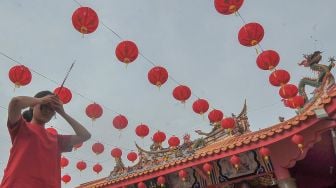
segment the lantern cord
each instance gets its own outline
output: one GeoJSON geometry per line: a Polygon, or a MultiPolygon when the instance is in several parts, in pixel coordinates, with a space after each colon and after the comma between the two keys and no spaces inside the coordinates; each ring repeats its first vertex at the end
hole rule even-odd
{"type": "Polygon", "coordinates": [[[245,25],[246,23],[246,22],[244,18],[243,18],[239,12],[240,11],[236,11],[236,16],[237,14],[245,25]]]}
{"type": "Polygon", "coordinates": [[[65,82],[67,79],[69,75],[69,74],[73,67],[76,61],[75,59],[74,61],[71,65],[63,81],[57,94],[58,96],[63,87],[65,83],[65,82]]]}
{"type": "Polygon", "coordinates": [[[76,0],[72,0],[79,5],[81,7],[83,6],[76,0]]]}
{"type": "Polygon", "coordinates": [[[140,56],[142,56],[146,61],[147,59],[147,63],[148,62],[154,66],[158,66],[157,65],[143,54],[140,52],[139,51],[140,56]]]}
{"type": "Polygon", "coordinates": [[[106,28],[112,32],[121,40],[122,40],[122,37],[114,31],[109,27],[102,22],[102,25],[106,28]]]}

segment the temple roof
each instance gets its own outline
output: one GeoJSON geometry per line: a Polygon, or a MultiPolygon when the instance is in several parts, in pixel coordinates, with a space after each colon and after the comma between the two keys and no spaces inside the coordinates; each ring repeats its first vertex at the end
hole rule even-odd
{"type": "Polygon", "coordinates": [[[225,157],[256,149],[263,146],[271,144],[303,130],[314,123],[314,121],[318,121],[318,117],[317,119],[314,109],[333,107],[332,111],[336,110],[334,103],[336,104],[336,87],[334,86],[327,91],[323,90],[302,109],[295,117],[267,128],[252,132],[248,132],[244,134],[225,137],[218,140],[210,144],[198,149],[190,156],[181,158],[177,158],[164,162],[160,165],[134,172],[126,173],[125,174],[113,179],[105,178],[83,184],[79,187],[104,187],[108,185],[116,184],[119,186],[125,185],[121,183],[127,180],[127,184],[129,184],[141,181],[162,175],[167,174],[186,168],[225,157]],[[305,123],[309,121],[311,123],[305,123]]]}

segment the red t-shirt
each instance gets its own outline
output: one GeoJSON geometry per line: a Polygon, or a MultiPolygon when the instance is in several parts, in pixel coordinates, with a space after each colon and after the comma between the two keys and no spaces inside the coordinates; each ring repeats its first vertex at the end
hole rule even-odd
{"type": "Polygon", "coordinates": [[[61,188],[61,171],[60,164],[61,152],[67,152],[72,150],[72,145],[70,145],[70,135],[53,135],[45,130],[45,128],[41,126],[28,123],[21,117],[19,121],[14,124],[7,123],[8,128],[12,142],[12,146],[7,166],[5,170],[2,182],[0,188],[61,188]]]}

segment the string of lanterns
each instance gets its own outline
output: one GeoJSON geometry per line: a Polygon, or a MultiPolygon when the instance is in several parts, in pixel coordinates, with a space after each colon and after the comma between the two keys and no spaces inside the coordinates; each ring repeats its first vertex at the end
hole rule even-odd
{"type": "MultiPolygon", "coordinates": [[[[288,84],[290,77],[289,73],[285,70],[278,69],[272,72],[269,78],[270,83],[274,86],[280,87],[279,94],[283,99],[285,106],[292,108],[298,108],[302,106],[304,102],[301,96],[297,96],[298,90],[296,86],[292,84],[288,84]]],[[[94,10],[88,7],[80,7],[74,13],[72,17],[74,28],[84,35],[94,32],[97,28],[99,22],[98,17],[94,10]]],[[[243,26],[238,33],[238,37],[240,44],[249,47],[258,45],[263,38],[264,34],[264,29],[259,23],[248,23],[243,26]]],[[[138,49],[135,43],[131,41],[123,41],[116,47],[116,55],[118,60],[126,64],[132,63],[138,57],[138,49]]],[[[279,63],[279,56],[274,50],[264,51],[257,57],[257,66],[263,70],[273,70],[279,63]]],[[[22,66],[10,70],[10,80],[14,83],[16,87],[28,85],[31,81],[31,74],[28,68],[22,66]]],[[[164,67],[156,66],[151,69],[148,73],[148,79],[150,83],[160,88],[168,79],[168,72],[164,67]]],[[[243,5],[243,0],[239,1],[225,1],[215,0],[216,10],[221,13],[226,15],[238,12],[238,9],[243,5]]],[[[226,129],[232,129],[234,125],[234,120],[227,118],[223,119],[223,113],[219,110],[213,109],[208,116],[210,123],[218,125],[221,121],[221,126],[226,129]]],[[[173,90],[173,97],[183,103],[190,98],[191,94],[190,88],[186,86],[180,85],[173,90]]],[[[94,121],[101,116],[103,111],[100,105],[93,103],[86,108],[86,115],[94,121]]],[[[208,102],[204,99],[197,99],[193,104],[193,111],[201,115],[207,112],[209,108],[208,102]]],[[[65,87],[54,89],[54,93],[58,94],[63,104],[69,103],[72,97],[71,91],[65,87]]],[[[113,120],[113,126],[117,129],[124,129],[127,125],[127,118],[122,115],[118,115],[113,120]]],[[[158,131],[153,136],[154,142],[161,144],[166,138],[165,133],[158,131]]],[[[149,131],[148,126],[142,124],[136,127],[141,126],[142,131],[136,131],[136,134],[142,138],[148,135],[149,131]],[[143,128],[145,126],[148,128],[143,128]]],[[[300,135],[294,135],[291,140],[301,149],[303,146],[303,137],[300,135]]],[[[104,146],[99,143],[94,143],[96,149],[91,148],[98,155],[104,151],[104,146]]],[[[240,158],[234,155],[230,158],[230,162],[234,165],[237,170],[240,162],[240,158]]],[[[167,141],[172,148],[179,144],[178,137],[174,136],[167,141]]],[[[202,168],[210,174],[212,167],[209,163],[205,163],[202,168]]],[[[76,164],[79,170],[84,170],[86,166],[85,162],[81,161],[76,164]]],[[[261,155],[267,157],[270,153],[264,148],[260,148],[261,155]]],[[[98,173],[102,170],[102,166],[97,163],[94,167],[94,171],[98,173]]],[[[61,180],[66,183],[72,179],[69,175],[64,175],[61,180]]],[[[165,182],[165,178],[161,175],[157,181],[162,186],[165,182]]],[[[121,157],[122,153],[119,148],[114,148],[120,150],[120,156],[116,153],[112,154],[112,149],[111,155],[116,158],[121,157]]],[[[185,178],[185,171],[180,175],[181,170],[178,175],[185,178]]],[[[136,160],[136,153],[129,158],[136,160]]]]}

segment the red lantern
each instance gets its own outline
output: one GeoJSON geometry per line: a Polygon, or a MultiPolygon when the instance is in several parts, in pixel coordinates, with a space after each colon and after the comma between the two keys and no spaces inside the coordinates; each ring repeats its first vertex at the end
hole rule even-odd
{"type": "Polygon", "coordinates": [[[302,96],[296,96],[291,99],[295,108],[299,108],[303,107],[303,106],[305,102],[304,97],[302,96]]]}
{"type": "Polygon", "coordinates": [[[295,109],[296,108],[300,108],[304,106],[305,101],[303,96],[295,96],[295,97],[288,99],[283,100],[285,106],[291,108],[295,109]]]}
{"type": "Polygon", "coordinates": [[[86,169],[87,166],[85,162],[84,161],[80,161],[78,162],[77,162],[76,166],[78,170],[82,171],[86,169]]]}
{"type": "Polygon", "coordinates": [[[83,142],[82,142],[78,144],[76,144],[72,147],[76,150],[82,146],[83,144],[83,142]]]}
{"type": "Polygon", "coordinates": [[[113,120],[113,122],[112,122],[114,127],[119,130],[121,130],[125,128],[126,126],[127,128],[128,122],[128,121],[126,117],[122,115],[120,115],[116,116],[113,120]]]}
{"type": "Polygon", "coordinates": [[[282,86],[281,87],[279,91],[279,94],[282,98],[287,99],[291,98],[296,96],[298,92],[298,88],[295,85],[291,84],[286,84],[282,86]]]}
{"type": "Polygon", "coordinates": [[[93,171],[97,173],[98,175],[102,170],[102,166],[98,163],[93,166],[93,171]]]}
{"type": "Polygon", "coordinates": [[[16,87],[24,86],[30,83],[32,79],[32,76],[30,71],[26,66],[22,65],[15,65],[17,66],[13,66],[9,71],[9,79],[15,84],[15,88],[16,87]]]}
{"type": "Polygon", "coordinates": [[[238,156],[234,155],[230,158],[231,165],[232,164],[236,169],[237,170],[238,170],[240,162],[240,158],[238,156]]]}
{"type": "Polygon", "coordinates": [[[92,151],[97,155],[101,154],[104,150],[104,145],[98,142],[92,145],[92,151]]]}
{"type": "Polygon", "coordinates": [[[178,173],[178,174],[182,181],[185,181],[188,175],[188,173],[184,170],[180,170],[178,173]]]}
{"type": "Polygon", "coordinates": [[[67,165],[68,167],[69,161],[66,157],[62,156],[61,159],[60,163],[61,167],[62,168],[66,167],[67,165]]]}
{"type": "Polygon", "coordinates": [[[284,104],[284,106],[294,109],[297,107],[295,107],[293,102],[292,99],[284,99],[282,100],[284,104]]]}
{"type": "Polygon", "coordinates": [[[98,16],[94,10],[88,7],[81,7],[77,9],[76,10],[72,16],[72,23],[76,30],[83,34],[88,34],[93,32],[97,29],[99,22],[98,16]]]}
{"type": "Polygon", "coordinates": [[[54,90],[54,94],[56,94],[62,102],[63,104],[67,104],[72,99],[72,95],[71,91],[67,88],[63,86],[64,87],[59,87],[54,90]]]}
{"type": "Polygon", "coordinates": [[[94,121],[96,119],[102,116],[103,110],[101,106],[99,104],[93,103],[94,104],[89,104],[86,108],[86,115],[94,121]]]}
{"type": "Polygon", "coordinates": [[[211,124],[218,125],[221,121],[223,119],[223,115],[224,116],[222,111],[216,109],[212,110],[208,115],[208,118],[211,124]]]}
{"type": "Polygon", "coordinates": [[[71,176],[69,175],[63,175],[61,179],[62,179],[62,181],[66,184],[70,182],[71,180],[71,176]]]}
{"type": "Polygon", "coordinates": [[[279,54],[275,51],[271,50],[268,50],[264,51],[260,54],[258,56],[256,61],[259,68],[263,70],[271,70],[273,69],[279,64],[280,58],[279,54]]]}
{"type": "Polygon", "coordinates": [[[238,39],[240,43],[241,44],[248,47],[257,45],[263,38],[264,34],[264,30],[262,26],[260,24],[256,23],[248,23],[241,28],[238,35],[238,39]]]}
{"type": "Polygon", "coordinates": [[[199,99],[195,101],[192,106],[194,112],[199,114],[201,115],[205,113],[209,109],[209,105],[207,101],[204,99],[199,99]]]}
{"type": "Polygon", "coordinates": [[[158,66],[157,66],[153,68],[148,72],[148,80],[149,80],[151,84],[156,85],[158,87],[159,87],[165,83],[167,81],[168,77],[168,73],[166,69],[162,67],[158,66]]]}
{"type": "Polygon", "coordinates": [[[121,149],[117,148],[113,148],[115,149],[112,149],[111,153],[112,157],[117,158],[121,158],[122,154],[122,153],[121,149]]]}
{"type": "Polygon", "coordinates": [[[138,188],[147,188],[146,184],[142,183],[144,182],[139,182],[137,185],[138,188]]]}
{"type": "Polygon", "coordinates": [[[161,176],[159,176],[157,180],[157,183],[162,187],[164,187],[165,181],[166,183],[165,177],[161,176]]]}
{"type": "Polygon", "coordinates": [[[267,162],[268,158],[269,159],[270,154],[270,150],[266,147],[263,147],[259,149],[259,152],[267,162]]]}
{"type": "Polygon", "coordinates": [[[274,86],[281,86],[288,83],[290,79],[290,75],[286,70],[282,70],[281,69],[273,71],[269,77],[269,82],[274,86]]]}
{"type": "Polygon", "coordinates": [[[116,48],[115,52],[118,59],[120,61],[126,64],[128,64],[132,62],[137,58],[138,54],[138,49],[135,43],[131,41],[121,41],[116,48]]]}
{"type": "Polygon", "coordinates": [[[141,124],[137,126],[135,131],[137,136],[139,136],[139,137],[143,138],[149,134],[149,130],[148,126],[144,124],[141,124]]]}
{"type": "Polygon", "coordinates": [[[174,148],[178,146],[179,146],[180,142],[180,139],[177,137],[173,135],[173,136],[169,138],[168,143],[170,147],[174,148]]]}
{"type": "Polygon", "coordinates": [[[160,143],[161,144],[164,140],[165,142],[166,137],[165,133],[160,131],[157,131],[153,136],[153,141],[156,143],[160,143]]]}
{"type": "Polygon", "coordinates": [[[129,161],[134,162],[136,159],[137,161],[137,153],[133,152],[129,152],[131,153],[128,153],[127,158],[129,161]]]}
{"type": "Polygon", "coordinates": [[[229,118],[224,118],[221,122],[221,126],[223,129],[227,129],[229,131],[230,135],[232,134],[232,130],[233,130],[235,126],[235,122],[234,118],[228,117],[229,118]]]}
{"type": "Polygon", "coordinates": [[[211,164],[207,163],[203,164],[203,167],[202,167],[205,172],[209,175],[211,174],[211,172],[212,168],[213,168],[211,164]]]}
{"type": "Polygon", "coordinates": [[[180,102],[185,103],[185,101],[189,99],[191,95],[191,91],[189,87],[182,85],[180,85],[176,87],[173,91],[173,97],[177,100],[182,101],[180,102]]]}
{"type": "Polygon", "coordinates": [[[214,3],[216,10],[220,13],[225,15],[229,15],[238,11],[242,5],[244,1],[245,0],[215,0],[214,3]]]}
{"type": "Polygon", "coordinates": [[[53,135],[57,135],[58,133],[56,129],[51,127],[47,128],[46,127],[46,131],[53,135]]]}
{"type": "Polygon", "coordinates": [[[304,144],[304,139],[302,135],[298,134],[296,134],[292,136],[291,141],[298,146],[298,147],[301,151],[302,153],[303,151],[304,144]]]}

